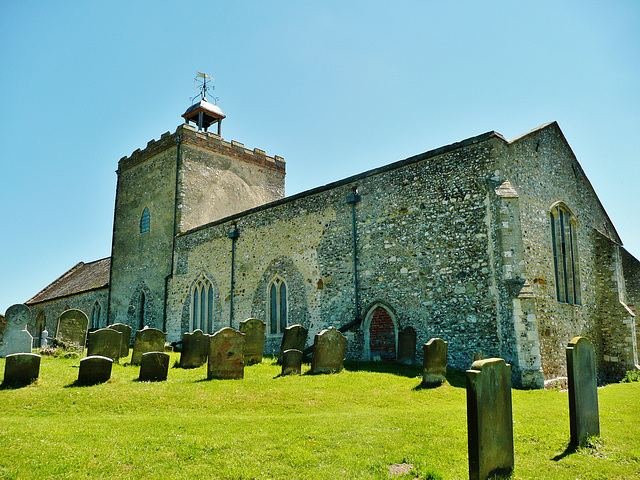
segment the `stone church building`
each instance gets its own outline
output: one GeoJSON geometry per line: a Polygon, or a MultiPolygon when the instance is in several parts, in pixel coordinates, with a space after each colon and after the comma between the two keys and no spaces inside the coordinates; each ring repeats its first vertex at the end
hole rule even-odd
{"type": "Polygon", "coordinates": [[[331,325],[341,329],[347,337],[347,358],[366,360],[396,360],[400,332],[413,331],[417,338],[417,355],[420,360],[424,343],[434,336],[449,342],[449,367],[466,370],[477,351],[488,357],[501,357],[511,364],[516,385],[535,388],[566,374],[565,347],[577,335],[587,336],[596,346],[600,378],[617,378],[638,364],[635,306],[640,302],[640,263],[627,251],[556,122],[547,124],[512,140],[490,132],[285,198],[285,160],[221,137],[222,110],[203,99],[184,113],[186,123],[119,161],[111,257],[89,263],[79,263],[25,303],[33,314],[29,327],[35,337],[45,328],[54,333],[58,316],[68,307],[86,311],[93,329],[121,321],[137,329],[147,325],[166,331],[169,341],[180,341],[183,333],[199,328],[208,334],[254,316],[267,322],[267,354],[278,350],[284,327],[299,323],[309,329],[308,346],[314,334],[331,325]],[[217,125],[217,134],[207,130],[217,125]]]}

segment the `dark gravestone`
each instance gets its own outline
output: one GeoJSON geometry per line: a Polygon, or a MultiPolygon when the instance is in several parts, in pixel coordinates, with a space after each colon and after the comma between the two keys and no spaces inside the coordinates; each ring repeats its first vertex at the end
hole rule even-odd
{"type": "Polygon", "coordinates": [[[118,332],[122,333],[121,350],[120,354],[120,358],[128,357],[129,353],[129,349],[131,342],[132,327],[121,323],[117,323],[109,326],[107,328],[118,331],[118,332]]]}
{"type": "Polygon", "coordinates": [[[489,359],[476,361],[466,373],[468,441],[469,467],[469,475],[471,480],[484,480],[495,474],[502,475],[508,474],[513,470],[514,464],[513,429],[511,391],[511,368],[503,359],[491,358],[489,359]]]}
{"type": "Polygon", "coordinates": [[[308,333],[308,330],[299,324],[297,324],[286,328],[284,332],[279,355],[279,362],[282,362],[282,358],[283,352],[289,349],[295,349],[303,351],[306,341],[308,333]]]}
{"type": "Polygon", "coordinates": [[[29,353],[18,353],[8,355],[6,359],[4,377],[4,384],[16,386],[27,385],[38,378],[41,358],[40,355],[29,353]]]}
{"type": "Polygon", "coordinates": [[[250,318],[240,323],[240,332],[245,334],[244,357],[245,365],[250,365],[262,362],[265,340],[266,323],[256,318],[250,318]]]}
{"type": "Polygon", "coordinates": [[[0,342],[1,344],[2,337],[6,329],[7,325],[6,317],[4,315],[0,314],[0,342]]]}
{"type": "Polygon", "coordinates": [[[137,330],[136,334],[131,362],[134,365],[140,365],[141,359],[143,354],[149,352],[163,352],[166,338],[166,333],[154,328],[145,327],[141,330],[137,330]]]}
{"type": "Polygon", "coordinates": [[[26,326],[30,315],[30,310],[26,305],[20,304],[16,304],[9,307],[5,313],[7,325],[0,344],[0,359],[15,353],[31,353],[33,341],[31,334],[27,330],[26,326]]]}
{"type": "Polygon", "coordinates": [[[599,420],[599,413],[595,359],[595,352],[591,343],[585,337],[576,337],[571,340],[566,350],[568,381],[570,424],[570,442],[572,446],[577,447],[585,446],[589,436],[600,435],[599,420]]]}
{"type": "Polygon", "coordinates": [[[208,363],[208,379],[240,379],[244,377],[244,356],[243,352],[245,335],[236,330],[229,327],[225,327],[210,337],[210,343],[208,363]]]}
{"type": "Polygon", "coordinates": [[[203,333],[201,329],[197,329],[192,333],[183,333],[183,339],[179,366],[182,368],[197,368],[207,362],[209,350],[210,336],[203,333]]]}
{"type": "Polygon", "coordinates": [[[76,309],[71,309],[63,312],[58,319],[56,334],[56,338],[65,342],[77,344],[84,349],[85,346],[88,328],[89,320],[86,314],[80,310],[76,309]]]}
{"type": "Polygon", "coordinates": [[[78,384],[83,385],[92,385],[105,382],[110,379],[113,364],[113,360],[109,358],[101,356],[89,356],[80,360],[80,365],[78,377],[78,384]]]}
{"type": "Polygon", "coordinates": [[[295,349],[288,349],[283,352],[282,369],[281,376],[292,374],[301,374],[301,368],[303,357],[303,352],[299,350],[295,349]]]}
{"type": "Polygon", "coordinates": [[[139,381],[164,381],[167,379],[170,355],[163,352],[148,352],[142,355],[139,377],[139,381]]]}
{"type": "Polygon", "coordinates": [[[97,330],[88,334],[89,338],[87,353],[88,356],[103,356],[111,359],[115,361],[119,359],[121,352],[122,333],[112,329],[107,328],[97,330]]]}
{"type": "Polygon", "coordinates": [[[438,386],[445,382],[447,370],[447,349],[448,343],[439,338],[433,338],[423,346],[423,385],[430,387],[438,386]]]}
{"type": "Polygon", "coordinates": [[[415,364],[416,358],[416,332],[414,328],[410,326],[406,326],[398,335],[398,349],[397,360],[399,364],[411,365],[415,364]]]}
{"type": "Polygon", "coordinates": [[[311,374],[340,372],[344,366],[344,360],[346,348],[346,337],[334,327],[330,327],[315,335],[311,368],[311,374]]]}

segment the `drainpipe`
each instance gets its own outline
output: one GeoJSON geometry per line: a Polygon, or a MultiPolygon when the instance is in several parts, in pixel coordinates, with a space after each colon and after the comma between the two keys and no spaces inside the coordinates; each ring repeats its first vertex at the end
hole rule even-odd
{"type": "Polygon", "coordinates": [[[228,238],[232,239],[231,262],[231,273],[230,296],[230,315],[229,326],[233,328],[234,301],[235,272],[235,255],[236,241],[239,237],[239,232],[238,228],[234,225],[233,229],[228,234],[228,238]]]}
{"type": "Polygon", "coordinates": [[[358,193],[357,187],[353,187],[353,194],[346,196],[346,203],[351,205],[353,252],[354,297],[355,301],[355,313],[353,322],[349,323],[358,324],[360,319],[359,306],[358,270],[357,265],[357,237],[356,214],[355,206],[361,201],[361,197],[358,193]]]}

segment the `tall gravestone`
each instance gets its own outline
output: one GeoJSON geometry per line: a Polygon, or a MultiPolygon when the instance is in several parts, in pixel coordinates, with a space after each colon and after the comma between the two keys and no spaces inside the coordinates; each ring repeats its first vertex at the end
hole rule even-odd
{"type": "Polygon", "coordinates": [[[566,352],[568,380],[570,426],[570,444],[575,447],[585,446],[589,436],[600,434],[599,421],[599,413],[595,356],[595,351],[591,343],[585,337],[574,337],[568,345],[566,352]]]}
{"type": "Polygon", "coordinates": [[[266,323],[256,318],[250,318],[240,323],[240,332],[245,334],[244,357],[245,365],[250,365],[262,362],[265,340],[266,323]]]}
{"type": "Polygon", "coordinates": [[[406,365],[411,365],[415,364],[416,358],[416,347],[417,337],[415,329],[411,326],[407,326],[398,334],[398,348],[397,359],[398,363],[406,365]]]}
{"type": "Polygon", "coordinates": [[[476,361],[466,373],[469,474],[471,480],[484,480],[495,474],[502,475],[510,473],[514,466],[514,457],[511,388],[511,368],[503,359],[492,358],[476,361]]]}
{"type": "Polygon", "coordinates": [[[132,357],[131,364],[136,365],[140,365],[141,359],[143,354],[149,352],[164,352],[164,346],[166,338],[166,333],[154,328],[146,327],[136,332],[132,357]]]}
{"type": "Polygon", "coordinates": [[[423,385],[430,387],[435,387],[440,385],[446,381],[447,365],[447,351],[448,343],[439,338],[434,338],[424,344],[423,351],[423,385]]]}
{"type": "Polygon", "coordinates": [[[40,366],[41,356],[33,353],[15,353],[7,356],[5,365],[4,384],[14,386],[27,385],[38,378],[40,366]]]}
{"type": "Polygon", "coordinates": [[[131,338],[132,330],[131,326],[120,323],[116,323],[108,326],[107,328],[118,331],[118,332],[122,333],[121,347],[120,358],[123,358],[129,356],[129,349],[131,342],[131,338]]]}
{"type": "Polygon", "coordinates": [[[80,360],[80,364],[77,383],[81,385],[92,385],[105,382],[110,379],[112,370],[113,360],[109,358],[101,356],[89,356],[80,360]]]}
{"type": "Polygon", "coordinates": [[[9,307],[5,314],[7,323],[5,332],[2,337],[2,342],[0,345],[0,359],[15,353],[31,353],[33,339],[26,326],[30,315],[30,310],[26,305],[20,304],[16,304],[9,307]]]}
{"type": "Polygon", "coordinates": [[[106,357],[116,361],[120,358],[121,351],[122,333],[112,329],[104,328],[89,333],[89,339],[87,351],[87,356],[93,356],[97,355],[106,357]]]}
{"type": "Polygon", "coordinates": [[[210,335],[205,335],[201,329],[197,329],[192,333],[184,333],[183,336],[181,353],[179,365],[182,368],[197,368],[207,362],[209,350],[210,335]]]}
{"type": "Polygon", "coordinates": [[[208,362],[208,379],[239,379],[244,378],[244,356],[243,351],[244,347],[245,335],[236,330],[229,327],[225,327],[210,337],[210,344],[208,362]]]}
{"type": "Polygon", "coordinates": [[[311,374],[326,373],[332,373],[341,371],[344,367],[344,360],[346,349],[346,337],[334,327],[330,327],[315,335],[311,368],[311,374]]]}
{"type": "Polygon", "coordinates": [[[58,319],[56,334],[56,338],[65,342],[77,344],[83,349],[85,346],[88,329],[89,320],[86,314],[80,310],[76,309],[70,309],[63,312],[58,319]]]}
{"type": "Polygon", "coordinates": [[[170,356],[169,354],[162,352],[149,352],[142,355],[139,377],[139,381],[164,381],[167,379],[170,356]]]}
{"type": "Polygon", "coordinates": [[[300,324],[296,324],[285,328],[284,332],[279,355],[279,362],[282,362],[282,358],[283,352],[290,349],[294,349],[304,351],[304,348],[308,334],[308,330],[300,324]]]}

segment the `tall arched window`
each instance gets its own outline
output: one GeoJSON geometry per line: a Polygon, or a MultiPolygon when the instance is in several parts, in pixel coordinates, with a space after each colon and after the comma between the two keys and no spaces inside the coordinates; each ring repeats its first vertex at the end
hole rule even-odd
{"type": "Polygon", "coordinates": [[[283,333],[287,325],[287,288],[285,282],[280,278],[275,278],[271,283],[268,290],[269,298],[269,309],[268,307],[269,316],[270,334],[278,334],[283,333]]]}
{"type": "Polygon", "coordinates": [[[140,233],[145,233],[149,232],[150,228],[150,214],[149,209],[145,207],[140,220],[140,233]]]}
{"type": "Polygon", "coordinates": [[[202,330],[205,334],[213,333],[213,322],[214,296],[213,287],[210,281],[203,276],[195,283],[192,289],[191,316],[191,331],[198,329],[202,330]]]}
{"type": "Polygon", "coordinates": [[[146,299],[145,295],[143,291],[141,291],[140,294],[138,305],[138,327],[140,330],[144,328],[145,324],[145,316],[146,303],[146,299]]]}
{"type": "Polygon", "coordinates": [[[580,304],[580,289],[579,274],[578,253],[576,231],[576,218],[564,204],[557,204],[552,208],[550,213],[556,286],[557,300],[563,303],[580,304]]]}
{"type": "Polygon", "coordinates": [[[99,328],[100,322],[101,307],[100,306],[98,302],[96,302],[93,309],[91,320],[91,328],[99,328]]]}

